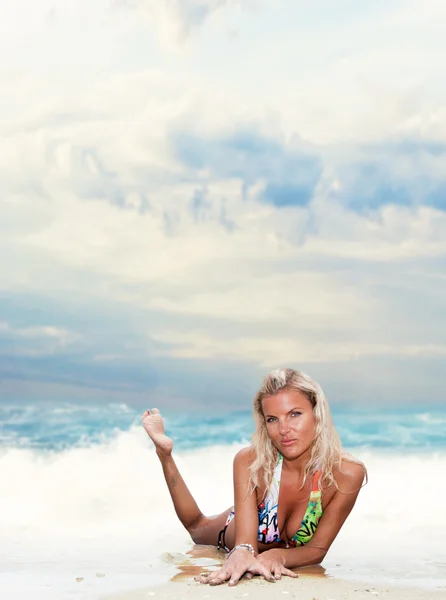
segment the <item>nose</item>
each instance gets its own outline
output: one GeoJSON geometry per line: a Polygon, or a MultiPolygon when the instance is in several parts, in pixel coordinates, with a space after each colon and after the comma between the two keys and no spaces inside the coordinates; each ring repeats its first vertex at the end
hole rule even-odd
{"type": "Polygon", "coordinates": [[[285,437],[290,430],[289,424],[287,420],[283,420],[279,421],[279,433],[280,435],[285,437]]]}

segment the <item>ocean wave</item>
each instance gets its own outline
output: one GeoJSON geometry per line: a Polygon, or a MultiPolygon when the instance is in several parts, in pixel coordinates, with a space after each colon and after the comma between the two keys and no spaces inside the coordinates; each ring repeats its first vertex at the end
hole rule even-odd
{"type": "MultiPolygon", "coordinates": [[[[2,533],[0,564],[9,570],[51,565],[52,572],[76,565],[83,570],[88,563],[94,569],[115,571],[117,567],[131,573],[136,567],[143,573],[150,564],[156,572],[161,552],[184,551],[193,544],[176,517],[153,445],[140,426],[133,426],[128,431],[118,432],[113,438],[89,446],[67,448],[61,451],[11,447],[0,448],[0,479],[2,486],[0,497],[0,529],[2,533]]],[[[325,562],[329,569],[339,570],[339,562],[390,576],[404,563],[406,573],[422,571],[440,556],[446,543],[446,516],[442,510],[430,510],[428,502],[434,485],[435,506],[442,507],[446,502],[446,494],[441,485],[436,485],[438,474],[446,471],[446,451],[417,453],[377,450],[359,450],[354,454],[366,463],[370,481],[361,491],[354,510],[335,541],[325,562]]],[[[225,444],[190,450],[176,450],[177,465],[204,514],[215,514],[228,508],[233,502],[232,461],[241,444],[225,444]]],[[[430,577],[434,580],[441,576],[439,567],[430,577]]]]}
{"type": "Polygon", "coordinates": [[[420,414],[417,414],[416,417],[418,420],[427,425],[446,425],[446,415],[441,416],[437,414],[435,415],[430,414],[432,413],[424,413],[420,414]]]}
{"type": "MultiPolygon", "coordinates": [[[[151,530],[151,544],[155,538],[178,534],[181,529],[174,512],[152,444],[140,427],[133,427],[128,431],[119,433],[114,439],[88,447],[67,449],[61,452],[3,447],[0,452],[0,480],[3,486],[0,501],[0,528],[3,536],[11,539],[58,536],[71,537],[99,537],[114,534],[140,538],[146,534],[146,526],[151,530]]],[[[439,473],[446,471],[446,452],[411,454],[367,450],[356,453],[368,466],[370,483],[362,490],[348,529],[352,535],[382,542],[382,538],[375,535],[380,528],[388,540],[405,536],[406,544],[416,528],[446,528],[446,516],[440,511],[425,510],[432,482],[436,481],[439,473]]],[[[203,511],[212,514],[229,507],[233,501],[232,482],[232,460],[241,444],[215,446],[176,453],[179,467],[203,511]]],[[[435,504],[442,507],[446,501],[446,494],[438,488],[435,493],[435,504]]]]}
{"type": "MultiPolygon", "coordinates": [[[[94,444],[102,444],[139,425],[142,409],[136,409],[123,404],[97,405],[83,405],[65,404],[56,406],[28,405],[21,407],[0,404],[0,446],[11,446],[60,451],[75,447],[87,447],[94,444]]],[[[419,413],[399,410],[391,411],[359,412],[334,409],[334,420],[345,447],[413,449],[425,449],[446,448],[446,412],[432,411],[419,413]]],[[[251,437],[253,429],[252,415],[247,411],[220,415],[209,415],[196,412],[166,414],[166,430],[176,441],[178,447],[183,450],[211,446],[217,444],[227,445],[246,443],[251,437]]]]}

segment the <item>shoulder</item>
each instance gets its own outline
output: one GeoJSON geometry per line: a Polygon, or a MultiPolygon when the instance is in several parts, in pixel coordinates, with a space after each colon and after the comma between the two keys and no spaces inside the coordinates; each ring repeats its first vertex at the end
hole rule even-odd
{"type": "Polygon", "coordinates": [[[255,452],[253,447],[249,446],[241,449],[237,453],[234,458],[234,466],[237,467],[248,468],[252,463],[255,459],[255,452]]]}
{"type": "Polygon", "coordinates": [[[334,476],[339,492],[350,494],[354,492],[358,492],[362,486],[366,477],[366,471],[365,467],[362,463],[353,461],[355,459],[347,458],[343,458],[340,468],[334,472],[334,476]]]}
{"type": "Polygon", "coordinates": [[[235,487],[241,486],[244,487],[249,486],[250,476],[250,468],[253,462],[254,458],[254,451],[252,447],[246,447],[237,452],[234,458],[233,465],[233,469],[234,483],[235,487]]]}

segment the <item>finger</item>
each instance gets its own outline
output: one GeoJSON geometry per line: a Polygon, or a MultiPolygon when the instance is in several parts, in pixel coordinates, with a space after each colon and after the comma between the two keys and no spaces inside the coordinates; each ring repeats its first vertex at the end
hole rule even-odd
{"type": "Polygon", "coordinates": [[[237,584],[241,578],[243,576],[244,572],[242,569],[241,571],[237,571],[231,576],[228,584],[229,586],[233,586],[237,585],[237,584]]]}
{"type": "Polygon", "coordinates": [[[231,576],[231,574],[226,570],[224,570],[213,574],[209,579],[209,585],[213,586],[222,584],[224,581],[228,580],[231,576]]]}
{"type": "Polygon", "coordinates": [[[151,414],[160,414],[160,412],[157,408],[154,408],[150,409],[151,414]]]}
{"type": "Polygon", "coordinates": [[[262,565],[260,564],[259,566],[255,568],[255,571],[259,574],[263,576],[267,581],[271,582],[275,582],[275,579],[272,573],[262,565]]]}
{"type": "Polygon", "coordinates": [[[210,586],[217,586],[222,584],[229,579],[229,576],[219,576],[218,578],[212,579],[208,582],[210,586]]]}
{"type": "Polygon", "coordinates": [[[205,577],[201,576],[198,576],[194,578],[194,580],[202,584],[208,584],[210,583],[210,579],[209,576],[205,577]]]}
{"type": "Polygon", "coordinates": [[[254,575],[252,573],[248,572],[246,572],[244,576],[247,580],[249,580],[253,579],[254,575]]]}
{"type": "Polygon", "coordinates": [[[216,574],[212,573],[210,574],[201,574],[201,575],[194,578],[195,580],[201,583],[206,584],[210,583],[213,578],[213,576],[216,574]]]}
{"type": "Polygon", "coordinates": [[[203,579],[211,577],[215,572],[213,571],[204,571],[195,577],[195,579],[203,579]]]}
{"type": "Polygon", "coordinates": [[[282,569],[280,565],[275,565],[272,570],[273,574],[275,580],[279,580],[281,579],[282,569]]]}
{"type": "Polygon", "coordinates": [[[284,575],[295,578],[298,578],[299,576],[299,575],[291,570],[284,567],[282,567],[282,569],[281,574],[284,575]]]}

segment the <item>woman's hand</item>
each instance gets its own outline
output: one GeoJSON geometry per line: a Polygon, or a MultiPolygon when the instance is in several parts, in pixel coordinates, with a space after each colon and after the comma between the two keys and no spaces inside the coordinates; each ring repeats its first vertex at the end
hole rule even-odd
{"type": "Polygon", "coordinates": [[[275,580],[281,579],[282,575],[289,576],[295,578],[299,576],[289,569],[285,567],[285,559],[284,550],[278,549],[272,549],[262,553],[258,557],[258,561],[267,569],[270,574],[272,574],[275,580]]]}
{"type": "Polygon", "coordinates": [[[275,579],[270,570],[259,561],[259,557],[255,557],[247,550],[242,548],[234,551],[221,568],[207,575],[195,578],[195,580],[205,584],[218,585],[228,580],[230,586],[235,586],[244,574],[249,574],[250,578],[255,574],[263,576],[267,581],[274,582],[275,579]]]}

